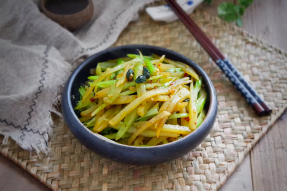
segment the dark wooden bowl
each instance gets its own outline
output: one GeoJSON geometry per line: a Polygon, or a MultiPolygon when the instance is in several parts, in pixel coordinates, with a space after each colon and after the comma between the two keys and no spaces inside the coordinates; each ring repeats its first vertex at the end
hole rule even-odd
{"type": "Polygon", "coordinates": [[[71,31],[77,30],[78,29],[82,27],[89,22],[93,15],[93,11],[94,9],[92,0],[42,0],[41,3],[41,11],[48,17],[54,21],[58,23],[63,27],[71,31]]]}
{"type": "Polygon", "coordinates": [[[210,79],[204,71],[195,63],[181,54],[164,48],[154,46],[142,45],[127,45],[112,48],[102,51],[92,56],[83,62],[72,74],[66,84],[62,98],[62,109],[64,118],[70,130],[79,141],[89,149],[103,156],[118,162],[140,165],[154,165],[175,159],[187,153],[198,146],[205,138],[208,135],[214,124],[217,112],[217,103],[218,105],[215,89],[210,79]],[[153,53],[160,55],[166,55],[167,58],[185,63],[199,73],[202,78],[208,93],[209,97],[206,107],[208,110],[206,117],[201,125],[193,132],[181,139],[167,144],[150,147],[139,147],[123,145],[108,139],[98,134],[93,133],[80,122],[74,109],[80,97],[79,91],[78,90],[81,84],[86,82],[87,76],[90,76],[90,69],[96,67],[97,63],[126,56],[126,54],[137,54],[139,49],[144,55],[150,55],[153,53]]]}

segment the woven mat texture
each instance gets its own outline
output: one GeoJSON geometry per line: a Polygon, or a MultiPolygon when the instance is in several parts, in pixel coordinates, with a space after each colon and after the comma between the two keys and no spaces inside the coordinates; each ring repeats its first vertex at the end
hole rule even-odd
{"type": "MultiPolygon", "coordinates": [[[[196,11],[191,16],[196,22],[207,34],[221,51],[230,58],[234,65],[243,73],[245,77],[274,111],[271,116],[258,118],[242,97],[189,33],[182,23],[178,21],[169,24],[153,22],[147,14],[143,13],[138,22],[130,24],[120,37],[115,46],[130,44],[146,44],[159,46],[174,50],[190,58],[200,65],[211,78],[217,91],[219,106],[217,120],[211,133],[200,146],[186,155],[176,160],[155,166],[133,166],[114,162],[97,155],[84,147],[70,132],[64,123],[55,117],[54,135],[49,142],[50,151],[48,156],[34,156],[18,147],[13,140],[9,140],[7,145],[0,145],[0,152],[5,156],[19,165],[53,190],[85,191],[92,190],[119,190],[124,191],[135,190],[139,191],[158,190],[218,190],[235,169],[243,160],[246,154],[274,123],[279,116],[283,113],[287,105],[287,54],[276,48],[231,25],[224,22],[201,11],[196,11]]],[[[4,137],[0,137],[1,142],[4,137]]]]}

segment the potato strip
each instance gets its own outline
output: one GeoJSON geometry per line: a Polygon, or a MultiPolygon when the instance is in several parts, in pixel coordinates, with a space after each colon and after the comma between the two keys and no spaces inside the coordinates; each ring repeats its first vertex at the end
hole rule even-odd
{"type": "MultiPolygon", "coordinates": [[[[137,97],[136,95],[129,95],[125,96],[120,96],[113,101],[112,104],[118,105],[121,104],[128,104],[135,100],[137,97]]],[[[108,99],[106,96],[103,100],[105,101],[103,102],[107,102],[107,98],[108,99]]]]}
{"type": "Polygon", "coordinates": [[[109,87],[104,89],[100,91],[99,91],[95,94],[95,98],[102,98],[108,96],[109,92],[111,91],[112,87],[109,87]]]}
{"type": "Polygon", "coordinates": [[[156,146],[157,145],[165,139],[168,137],[160,137],[158,138],[154,137],[146,144],[149,146],[156,146]]]}
{"type": "Polygon", "coordinates": [[[109,123],[108,123],[111,118],[115,116],[115,113],[119,112],[121,108],[121,106],[119,105],[115,107],[113,107],[111,108],[106,111],[106,112],[98,121],[102,122],[100,123],[99,123],[95,131],[100,132],[107,127],[108,127],[109,123]]]}
{"type": "Polygon", "coordinates": [[[89,114],[95,110],[98,106],[99,105],[93,105],[93,106],[84,111],[83,111],[79,114],[83,117],[89,114]]]}
{"type": "MultiPolygon", "coordinates": [[[[165,132],[169,132],[173,133],[186,135],[192,132],[189,128],[188,125],[190,124],[186,121],[187,122],[187,126],[180,125],[176,125],[166,124],[164,125],[161,131],[161,133],[165,132]]],[[[140,129],[142,126],[146,125],[147,122],[135,122],[134,125],[137,129],[140,129]]],[[[153,129],[153,125],[147,128],[148,129],[153,129]]]]}
{"type": "Polygon", "coordinates": [[[98,112],[104,109],[108,104],[106,103],[104,103],[101,105],[95,110],[91,113],[91,116],[95,116],[98,112]]]}
{"type": "Polygon", "coordinates": [[[135,141],[134,144],[134,146],[138,146],[143,144],[142,140],[143,140],[144,137],[140,135],[135,141]]]}
{"type": "Polygon", "coordinates": [[[120,122],[126,115],[138,106],[144,101],[151,97],[158,95],[167,94],[172,90],[172,87],[170,87],[168,88],[156,89],[148,92],[139,97],[131,103],[128,105],[119,113],[112,119],[111,119],[109,123],[113,126],[114,126],[120,122]]]}
{"type": "Polygon", "coordinates": [[[94,117],[90,115],[87,115],[78,119],[82,122],[84,122],[94,117]]]}
{"type": "Polygon", "coordinates": [[[161,70],[159,71],[163,71],[163,72],[167,70],[172,68],[176,68],[174,65],[170,64],[165,64],[163,63],[161,64],[157,67],[161,70]]]}
{"type": "Polygon", "coordinates": [[[177,87],[175,91],[172,93],[171,92],[170,100],[169,100],[165,102],[164,103],[160,108],[159,112],[162,112],[166,110],[169,105],[171,101],[178,92],[179,92],[180,88],[181,87],[177,87]]]}
{"type": "Polygon", "coordinates": [[[170,99],[169,96],[165,95],[160,95],[152,97],[146,100],[149,101],[159,101],[163,102],[164,101],[168,101],[170,99]]]}
{"type": "Polygon", "coordinates": [[[193,83],[191,83],[190,88],[190,93],[189,110],[189,127],[191,130],[195,130],[196,128],[197,118],[196,101],[194,90],[193,83]]]}
{"type": "MultiPolygon", "coordinates": [[[[115,67],[111,69],[107,69],[104,73],[100,75],[98,79],[94,80],[93,84],[100,82],[108,75],[113,73],[124,68],[128,64],[132,64],[133,66],[135,62],[140,61],[138,58],[136,58],[132,60],[121,64],[116,66],[115,67]]],[[[91,85],[85,93],[82,99],[83,103],[85,101],[92,92],[95,87],[95,85],[92,86],[91,85]]]]}
{"type": "MultiPolygon", "coordinates": [[[[169,105],[171,101],[178,92],[179,91],[181,87],[180,86],[176,88],[174,92],[172,92],[170,96],[170,100],[164,102],[164,103],[161,107],[159,111],[160,112],[162,112],[166,110],[169,105]]],[[[155,125],[156,130],[159,125],[160,121],[158,121],[155,125]]]]}
{"type": "MultiPolygon", "coordinates": [[[[189,91],[187,89],[183,88],[174,96],[174,97],[170,103],[167,109],[168,112],[172,112],[177,104],[181,102],[185,99],[189,97],[190,95],[189,91]]],[[[169,117],[163,117],[159,124],[157,128],[157,137],[158,137],[161,130],[168,118],[169,117]]]]}
{"type": "Polygon", "coordinates": [[[93,129],[94,131],[98,131],[98,129],[102,124],[106,122],[105,118],[106,119],[108,119],[109,116],[113,113],[113,109],[110,109],[108,110],[99,118],[95,124],[93,129]]]}
{"type": "Polygon", "coordinates": [[[191,131],[189,128],[189,127],[177,125],[173,125],[165,124],[162,129],[163,132],[170,132],[180,134],[186,135],[192,132],[191,131]]]}
{"type": "MultiPolygon", "coordinates": [[[[167,58],[165,58],[164,61],[165,62],[169,64],[171,64],[177,67],[178,68],[180,68],[185,72],[197,80],[199,79],[198,75],[196,73],[192,68],[187,65],[183,63],[174,61],[167,58]]],[[[160,58],[160,56],[154,54],[152,55],[156,58],[160,58]]]]}
{"type": "MultiPolygon", "coordinates": [[[[184,118],[181,118],[180,121],[181,121],[181,125],[184,126],[189,127],[189,120],[188,122],[189,118],[188,119],[184,118]]],[[[184,108],[179,112],[182,113],[186,113],[186,108],[184,108]]],[[[183,102],[186,103],[188,102],[183,102]]]]}
{"type": "Polygon", "coordinates": [[[153,104],[153,102],[146,102],[146,104],[142,103],[138,108],[137,111],[138,115],[142,117],[146,115],[146,114],[153,104]]]}
{"type": "Polygon", "coordinates": [[[188,106],[188,102],[181,102],[183,103],[179,103],[175,108],[174,111],[177,111],[175,112],[180,111],[184,108],[188,106]]]}
{"type": "Polygon", "coordinates": [[[139,129],[131,136],[128,142],[129,146],[136,138],[136,137],[149,127],[153,125],[156,122],[161,119],[165,117],[167,117],[171,114],[169,112],[165,111],[164,111],[160,113],[156,116],[150,120],[148,121],[139,129]]]}
{"type": "MultiPolygon", "coordinates": [[[[136,95],[127,95],[125,96],[120,96],[114,100],[111,104],[115,105],[124,104],[128,104],[132,102],[137,98],[139,97],[136,95]]],[[[157,95],[159,96],[155,96],[148,99],[146,101],[156,102],[157,101],[166,101],[170,99],[168,96],[164,95],[157,95]]],[[[108,97],[103,98],[104,102],[107,102],[108,97]]]]}
{"type": "Polygon", "coordinates": [[[126,64],[123,74],[123,75],[118,81],[116,85],[118,87],[122,84],[126,82],[127,80],[126,75],[124,74],[126,74],[128,70],[132,68],[132,65],[130,64],[126,64]]]}
{"type": "MultiPolygon", "coordinates": [[[[155,131],[150,130],[146,130],[142,132],[141,135],[145,137],[155,137],[157,136],[157,132],[155,131]]],[[[160,137],[171,137],[175,138],[179,137],[180,134],[173,133],[167,132],[160,132],[159,138],[160,137]]],[[[127,132],[131,134],[135,133],[138,130],[133,126],[129,128],[127,132]]],[[[124,122],[120,122],[120,123],[112,128],[119,130],[121,126],[123,123],[124,122]]]]}

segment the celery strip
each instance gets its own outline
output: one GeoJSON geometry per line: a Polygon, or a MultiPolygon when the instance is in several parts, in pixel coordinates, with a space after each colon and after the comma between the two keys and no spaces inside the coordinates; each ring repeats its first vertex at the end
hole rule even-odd
{"type": "Polygon", "coordinates": [[[168,119],[182,118],[190,117],[189,116],[189,114],[187,113],[177,113],[170,115],[168,119]]]}
{"type": "Polygon", "coordinates": [[[200,95],[199,99],[197,100],[196,105],[197,113],[200,113],[204,107],[207,99],[207,94],[205,89],[201,89],[199,93],[200,95]]]}

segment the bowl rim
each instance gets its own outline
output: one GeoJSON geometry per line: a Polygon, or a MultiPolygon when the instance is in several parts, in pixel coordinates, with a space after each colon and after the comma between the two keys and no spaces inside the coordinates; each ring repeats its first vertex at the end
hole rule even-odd
{"type": "Polygon", "coordinates": [[[51,11],[46,8],[46,5],[47,1],[50,1],[48,0],[41,0],[41,2],[40,7],[43,12],[47,13],[52,16],[55,17],[62,17],[77,16],[84,12],[90,8],[90,6],[94,6],[92,4],[92,0],[85,0],[87,1],[87,5],[81,10],[77,12],[70,14],[58,14],[51,11]]]}
{"type": "MultiPolygon", "coordinates": [[[[180,142],[195,136],[205,130],[200,127],[205,127],[213,117],[216,118],[218,105],[217,102],[217,97],[215,89],[211,80],[202,68],[190,59],[183,55],[179,53],[172,50],[161,47],[148,45],[136,44],[127,45],[112,47],[99,52],[91,56],[82,62],[72,73],[66,84],[65,89],[67,97],[69,109],[74,112],[71,112],[72,116],[76,119],[81,128],[85,130],[85,133],[88,133],[95,137],[97,137],[103,140],[113,144],[114,146],[119,147],[144,150],[147,149],[167,148],[179,143],[180,142]],[[100,134],[94,133],[84,126],[77,116],[72,106],[71,99],[71,89],[75,79],[79,72],[95,58],[99,56],[108,52],[112,52],[124,48],[130,48],[130,47],[134,48],[136,45],[138,49],[143,48],[160,49],[168,53],[171,53],[177,56],[189,61],[190,63],[185,63],[187,65],[195,69],[197,73],[201,73],[200,76],[202,76],[203,80],[209,83],[204,83],[208,89],[209,103],[209,107],[205,118],[201,125],[195,130],[189,134],[180,139],[166,144],[148,147],[140,147],[129,145],[124,145],[112,140],[106,138],[100,134]],[[194,66],[190,66],[191,62],[194,66]]],[[[62,103],[63,103],[64,95],[62,98],[62,103]]],[[[66,120],[65,113],[64,114],[65,121],[66,120]]]]}

